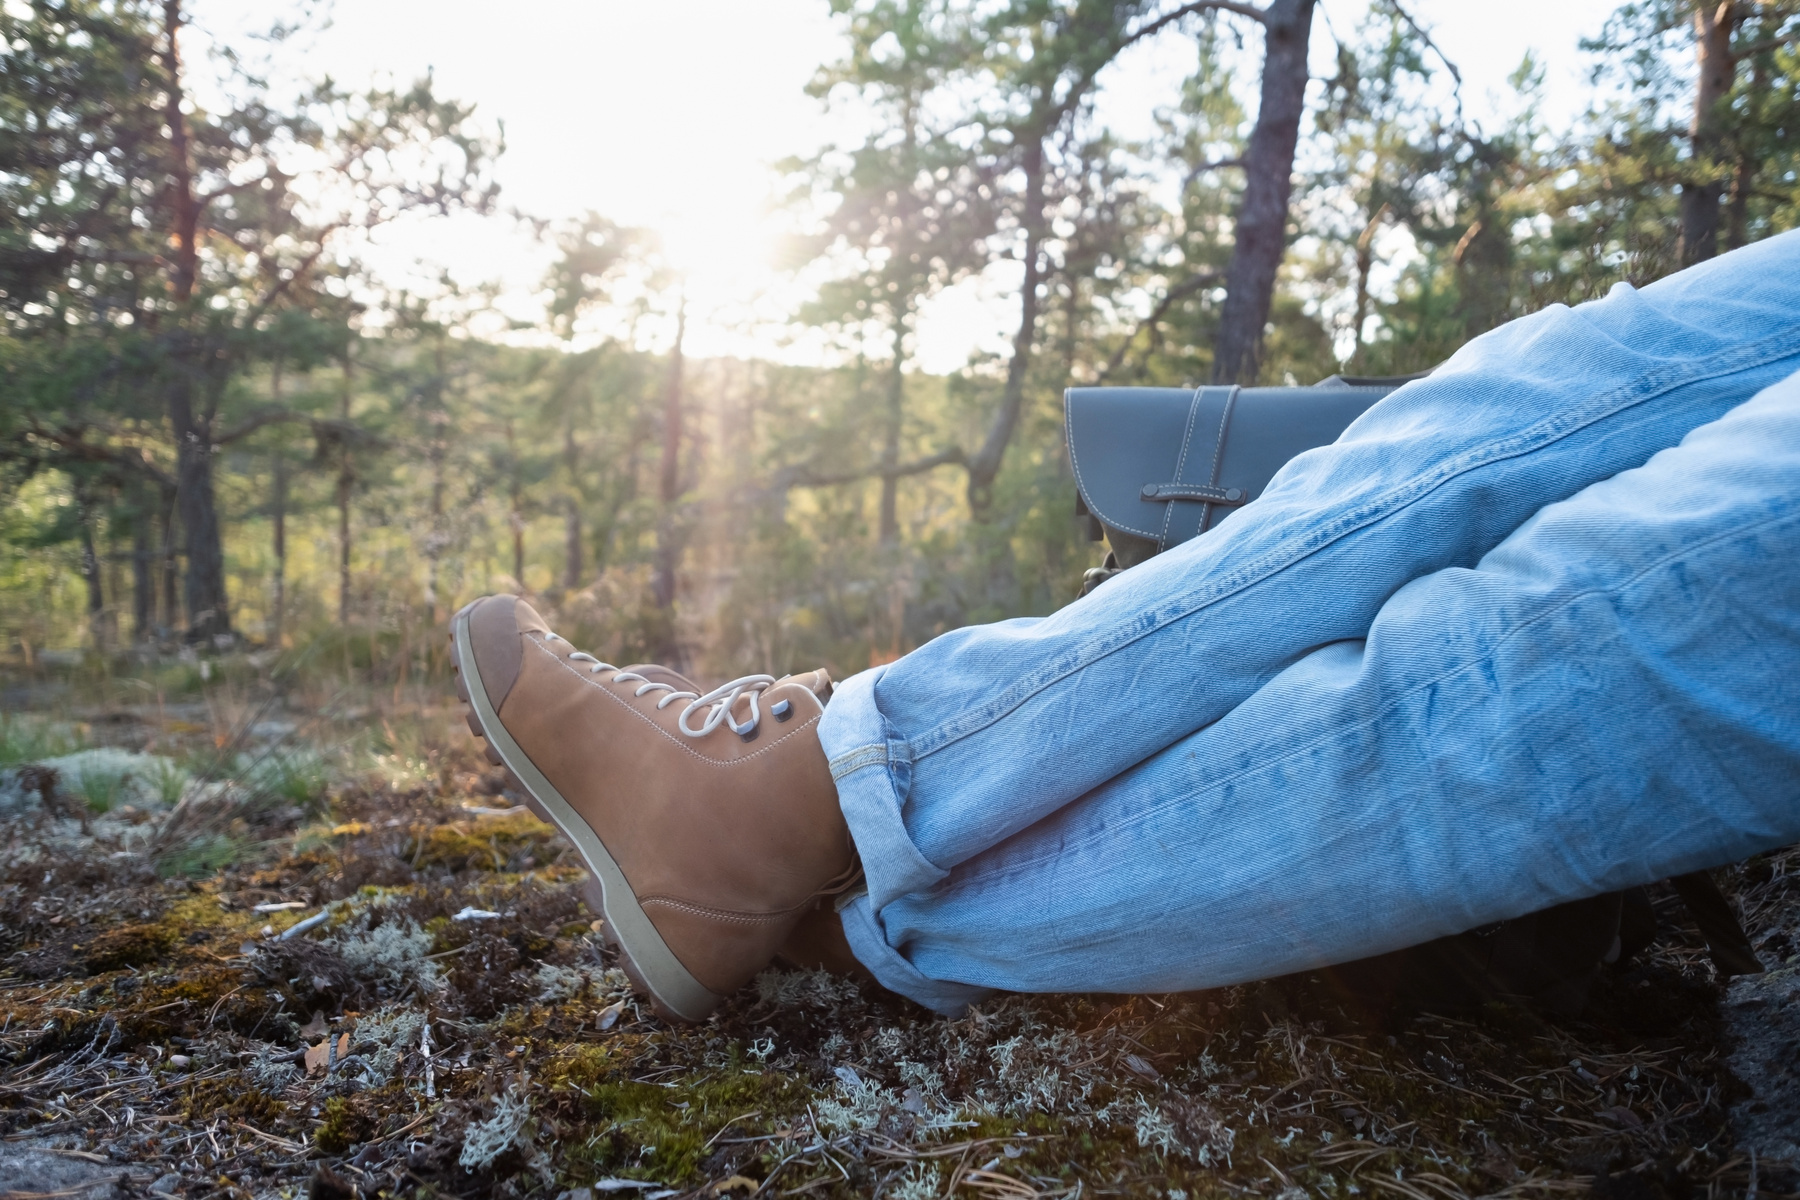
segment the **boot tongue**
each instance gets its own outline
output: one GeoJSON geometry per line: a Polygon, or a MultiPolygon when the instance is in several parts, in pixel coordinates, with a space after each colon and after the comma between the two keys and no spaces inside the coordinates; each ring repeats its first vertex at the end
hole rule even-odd
{"type": "Polygon", "coordinates": [[[795,675],[789,675],[778,679],[771,689],[791,684],[805,688],[814,693],[822,705],[828,702],[832,694],[834,686],[828,671],[822,667],[813,671],[795,675]]]}

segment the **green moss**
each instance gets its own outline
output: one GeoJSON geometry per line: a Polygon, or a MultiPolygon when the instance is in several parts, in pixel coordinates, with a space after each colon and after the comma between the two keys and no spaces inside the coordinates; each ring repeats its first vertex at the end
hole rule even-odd
{"type": "Polygon", "coordinates": [[[178,939],[178,932],[164,923],[125,925],[100,933],[80,947],[81,961],[90,974],[146,965],[159,961],[173,948],[178,939]]]}
{"type": "Polygon", "coordinates": [[[519,872],[534,864],[555,837],[555,830],[529,814],[518,814],[513,816],[480,818],[472,822],[458,821],[414,831],[413,844],[406,850],[406,858],[416,867],[437,867],[457,872],[473,869],[498,872],[519,872]]]}
{"type": "Polygon", "coordinates": [[[332,1097],[325,1102],[322,1112],[322,1122],[314,1136],[315,1143],[320,1150],[330,1154],[340,1154],[368,1137],[372,1127],[366,1115],[350,1100],[343,1097],[332,1097]]]}
{"type": "Polygon", "coordinates": [[[623,1078],[631,1057],[610,1046],[585,1045],[571,1048],[552,1061],[542,1078],[548,1089],[570,1106],[581,1120],[600,1126],[598,1132],[583,1145],[571,1149],[569,1166],[576,1172],[606,1173],[677,1183],[698,1178],[708,1144],[726,1124],[735,1120],[734,1133],[777,1128],[803,1112],[808,1091],[802,1081],[776,1073],[730,1069],[674,1081],[672,1088],[623,1078]]]}
{"type": "Polygon", "coordinates": [[[581,1044],[569,1048],[548,1063],[540,1077],[544,1085],[552,1091],[586,1091],[612,1076],[621,1067],[620,1059],[609,1045],[581,1044]]]}
{"type": "Polygon", "coordinates": [[[180,1102],[183,1114],[190,1119],[210,1119],[225,1114],[264,1129],[286,1114],[287,1104],[238,1078],[206,1080],[188,1087],[180,1102]]]}

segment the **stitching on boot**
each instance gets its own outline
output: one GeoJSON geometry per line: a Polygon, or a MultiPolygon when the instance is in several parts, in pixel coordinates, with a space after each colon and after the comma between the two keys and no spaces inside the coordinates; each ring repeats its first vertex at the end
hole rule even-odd
{"type": "Polygon", "coordinates": [[[731,923],[751,925],[778,922],[810,908],[816,902],[816,895],[791,908],[769,913],[751,913],[718,909],[665,896],[639,897],[640,907],[648,908],[654,905],[670,908],[709,919],[731,923]]]}

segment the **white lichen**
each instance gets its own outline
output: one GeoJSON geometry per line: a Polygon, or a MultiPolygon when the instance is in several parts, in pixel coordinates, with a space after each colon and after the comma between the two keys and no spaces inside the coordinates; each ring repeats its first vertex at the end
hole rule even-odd
{"type": "Polygon", "coordinates": [[[755,981],[760,1001],[780,1008],[805,1008],[829,1010],[858,999],[860,995],[855,983],[821,970],[788,971],[771,968],[758,975],[755,981]]]}
{"type": "Polygon", "coordinates": [[[396,989],[415,983],[425,991],[437,990],[443,974],[438,964],[428,958],[434,940],[411,919],[387,919],[370,929],[350,927],[339,930],[328,940],[357,974],[396,989]]]}
{"type": "Polygon", "coordinates": [[[833,1134],[864,1133],[876,1130],[885,1117],[902,1109],[902,1098],[892,1090],[866,1079],[854,1079],[853,1073],[848,1076],[841,1074],[838,1083],[838,1098],[818,1100],[815,1110],[820,1126],[833,1134]]]}
{"type": "Polygon", "coordinates": [[[528,1128],[530,1121],[529,1099],[517,1089],[511,1088],[496,1098],[493,1116],[472,1124],[466,1130],[459,1163],[466,1170],[473,1171],[487,1169],[503,1154],[516,1146],[523,1150],[529,1150],[528,1128]]]}
{"type": "Polygon", "coordinates": [[[920,1161],[911,1163],[901,1178],[890,1186],[884,1194],[893,1200],[936,1200],[941,1184],[941,1168],[935,1163],[920,1161]]]}
{"type": "Polygon", "coordinates": [[[386,1083],[395,1077],[406,1054],[419,1045],[425,1017],[420,1011],[397,1007],[387,1007],[359,1019],[353,1039],[364,1066],[365,1082],[371,1085],[386,1083]]]}
{"type": "Polygon", "coordinates": [[[538,1001],[546,1003],[560,1003],[585,995],[598,1002],[607,1003],[630,992],[629,978],[619,969],[544,963],[539,966],[533,977],[538,1001]]]}

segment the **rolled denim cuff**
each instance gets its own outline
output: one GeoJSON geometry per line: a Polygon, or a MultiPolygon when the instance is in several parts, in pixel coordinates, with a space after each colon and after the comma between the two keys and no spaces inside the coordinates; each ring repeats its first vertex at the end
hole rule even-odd
{"type": "Polygon", "coordinates": [[[904,740],[895,735],[876,706],[874,688],[884,668],[877,668],[856,675],[838,685],[820,721],[819,734],[838,792],[840,806],[860,856],[872,901],[878,909],[898,897],[933,887],[948,874],[919,853],[900,813],[911,771],[911,756],[904,740]]]}
{"type": "Polygon", "coordinates": [[[993,989],[927,978],[889,945],[877,914],[867,894],[859,894],[841,908],[840,915],[847,940],[854,955],[875,977],[882,986],[940,1014],[953,1017],[962,1015],[970,1006],[993,994],[993,989]]]}

